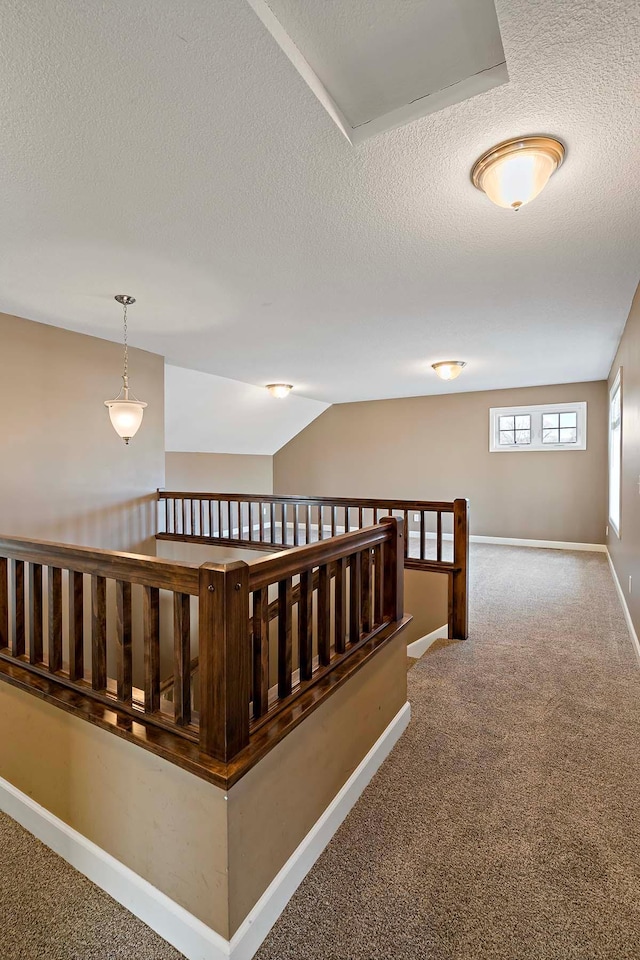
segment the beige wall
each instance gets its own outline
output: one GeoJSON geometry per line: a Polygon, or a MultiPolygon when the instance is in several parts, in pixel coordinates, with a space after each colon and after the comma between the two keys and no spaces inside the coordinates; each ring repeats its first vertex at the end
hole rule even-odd
{"type": "Polygon", "coordinates": [[[406,701],[406,657],[404,637],[398,634],[226,794],[222,790],[139,747],[4,682],[0,682],[0,726],[12,734],[0,739],[0,770],[6,780],[144,878],[228,940],[255,903],[406,701]]]}
{"type": "Polygon", "coordinates": [[[274,491],[283,494],[451,500],[457,497],[470,498],[471,533],[479,535],[595,543],[604,542],[605,528],[607,417],[606,382],[597,382],[342,404],[331,407],[277,453],[274,459],[274,491]],[[588,408],[588,450],[567,452],[488,453],[489,407],[587,400],[588,408]]]}
{"type": "Polygon", "coordinates": [[[165,485],[167,490],[188,492],[233,493],[271,493],[273,489],[273,457],[264,455],[256,455],[166,452],[166,476],[165,485]]]}
{"type": "Polygon", "coordinates": [[[640,634],[640,286],[636,293],[625,329],[610,373],[609,384],[612,385],[618,370],[622,366],[622,486],[620,539],[610,527],[608,539],[608,547],[636,629],[640,634]],[[633,592],[629,593],[629,576],[633,577],[633,592]]]}
{"type": "Polygon", "coordinates": [[[148,404],[139,433],[127,447],[114,431],[102,401],[114,397],[121,387],[122,347],[117,344],[0,313],[0,533],[114,549],[155,554],[153,493],[164,484],[164,365],[162,357],[140,350],[130,350],[130,369],[133,391],[148,404]]]}

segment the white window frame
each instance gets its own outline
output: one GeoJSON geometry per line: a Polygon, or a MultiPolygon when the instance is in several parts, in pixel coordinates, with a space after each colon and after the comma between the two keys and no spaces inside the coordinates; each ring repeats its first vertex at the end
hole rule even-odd
{"type": "Polygon", "coordinates": [[[620,367],[609,392],[608,421],[608,522],[618,538],[621,539],[622,490],[622,467],[623,435],[623,393],[622,368],[620,367]],[[613,448],[612,435],[611,410],[613,398],[619,390],[619,397],[620,415],[619,448],[616,452],[613,448]],[[613,456],[617,453],[618,460],[618,498],[617,502],[618,514],[616,518],[612,517],[611,482],[613,456]]]}
{"type": "Polygon", "coordinates": [[[490,408],[489,439],[489,452],[513,453],[530,452],[583,451],[587,449],[587,402],[581,402],[490,408]],[[542,442],[542,419],[544,414],[566,413],[577,412],[577,441],[573,443],[563,443],[551,444],[542,442]],[[512,416],[530,415],[531,419],[531,440],[530,444],[514,445],[499,445],[499,417],[512,416]]]}

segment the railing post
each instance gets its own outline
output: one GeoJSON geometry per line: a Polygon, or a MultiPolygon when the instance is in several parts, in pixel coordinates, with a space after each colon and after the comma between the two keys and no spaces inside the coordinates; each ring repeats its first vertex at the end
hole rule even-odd
{"type": "Polygon", "coordinates": [[[467,499],[456,499],[454,503],[453,522],[453,562],[457,568],[451,575],[449,579],[449,639],[467,640],[468,635],[468,610],[469,576],[468,558],[469,550],[469,503],[467,499]]]}
{"type": "Polygon", "coordinates": [[[383,617],[394,622],[401,620],[404,615],[404,522],[402,518],[390,516],[382,518],[380,523],[393,526],[393,533],[389,542],[385,543],[384,558],[384,582],[383,617]]]}
{"type": "Polygon", "coordinates": [[[226,564],[205,563],[199,570],[199,657],[200,691],[200,748],[203,753],[227,763],[249,743],[250,659],[249,614],[249,566],[240,561],[226,564]]]}

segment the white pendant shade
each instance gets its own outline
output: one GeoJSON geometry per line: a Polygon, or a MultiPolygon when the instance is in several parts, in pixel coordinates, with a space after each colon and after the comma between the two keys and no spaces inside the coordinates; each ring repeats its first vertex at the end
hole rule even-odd
{"type": "Polygon", "coordinates": [[[284,398],[288,395],[292,388],[292,384],[278,383],[268,384],[266,388],[274,398],[284,398]]]}
{"type": "Polygon", "coordinates": [[[543,137],[531,137],[506,142],[493,148],[477,161],[472,172],[472,179],[475,186],[484,191],[492,202],[500,207],[517,211],[539,195],[564,159],[564,147],[559,141],[543,137]]]}
{"type": "Polygon", "coordinates": [[[128,444],[129,440],[136,434],[142,422],[144,409],[148,405],[142,401],[120,398],[110,401],[104,401],[108,408],[111,422],[117,434],[128,444]]]}

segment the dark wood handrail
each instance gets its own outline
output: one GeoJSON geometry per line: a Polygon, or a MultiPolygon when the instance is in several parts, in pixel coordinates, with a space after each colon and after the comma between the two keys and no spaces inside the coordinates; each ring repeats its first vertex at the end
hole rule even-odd
{"type": "Polygon", "coordinates": [[[230,786],[404,626],[402,591],[402,519],[386,518],[378,525],[246,562],[195,564],[64,544],[10,537],[0,538],[0,678],[127,738],[223,786],[230,786]],[[173,676],[160,682],[161,642],[171,628],[173,676]],[[192,596],[198,599],[198,658],[191,657],[193,639],[192,596]],[[193,672],[198,671],[199,705],[192,700],[193,672]],[[293,649],[299,650],[299,666],[294,669],[293,649]],[[134,659],[139,627],[141,649],[134,659]],[[270,657],[277,680],[269,678],[270,657]],[[139,678],[134,676],[134,662],[140,667],[139,678]],[[139,603],[142,617],[133,615],[139,603]]]}
{"type": "Polygon", "coordinates": [[[328,497],[312,495],[285,495],[271,494],[199,492],[170,491],[158,489],[158,499],[217,500],[236,502],[243,501],[270,503],[281,503],[317,506],[348,506],[354,508],[389,510],[422,510],[433,512],[453,513],[454,501],[435,501],[337,497],[328,497]]]}
{"type": "Polygon", "coordinates": [[[171,561],[148,556],[24,538],[2,537],[0,541],[0,557],[99,576],[198,596],[198,564],[181,561],[171,561]]]}

